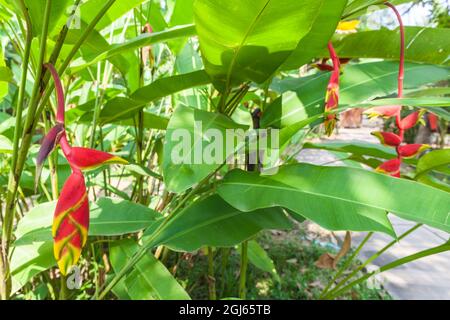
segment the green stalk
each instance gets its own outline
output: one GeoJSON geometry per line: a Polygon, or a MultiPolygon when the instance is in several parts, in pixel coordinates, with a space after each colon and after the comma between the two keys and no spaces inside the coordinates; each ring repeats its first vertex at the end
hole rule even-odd
{"type": "Polygon", "coordinates": [[[332,299],[342,294],[354,286],[367,280],[376,274],[378,274],[408,263],[425,257],[443,252],[450,251],[450,242],[445,243],[445,244],[429,249],[421,251],[417,253],[394,261],[386,265],[381,267],[380,269],[367,274],[360,278],[350,283],[346,286],[340,290],[336,291],[329,296],[329,299],[332,299]]]}
{"type": "Polygon", "coordinates": [[[357,248],[349,258],[347,259],[343,265],[338,271],[333,278],[328,284],[323,291],[321,295],[321,298],[325,296],[333,284],[342,274],[345,270],[347,270],[351,263],[361,250],[369,239],[373,236],[373,232],[369,232],[357,248]]]}
{"type": "Polygon", "coordinates": [[[330,296],[333,296],[336,291],[340,288],[349,280],[355,276],[358,272],[362,270],[370,263],[376,259],[393,246],[399,242],[399,241],[407,236],[423,225],[419,223],[404,233],[397,239],[394,240],[388,244],[372,256],[341,281],[330,291],[324,296],[324,299],[329,299],[330,296]]]}
{"type": "Polygon", "coordinates": [[[248,264],[248,241],[244,241],[241,245],[241,253],[240,274],[239,296],[240,299],[245,300],[246,298],[246,280],[248,264]]]}
{"type": "Polygon", "coordinates": [[[216,282],[214,274],[214,254],[212,249],[213,248],[208,246],[207,248],[208,254],[208,278],[209,298],[211,300],[215,300],[217,299],[216,292],[216,286],[215,284],[216,282]]]}
{"type": "MultiPolygon", "coordinates": [[[[6,200],[6,204],[3,228],[2,229],[2,244],[3,262],[1,278],[1,298],[5,299],[9,298],[10,286],[9,263],[9,248],[12,232],[17,191],[21,174],[16,174],[19,167],[21,173],[23,165],[20,159],[26,157],[22,155],[25,153],[23,149],[19,150],[19,139],[21,126],[23,101],[25,93],[24,82],[26,83],[28,62],[30,50],[29,40],[31,29],[31,21],[25,3],[21,0],[19,4],[24,14],[27,25],[27,40],[24,58],[28,60],[23,63],[23,72],[21,86],[19,90],[18,107],[18,111],[16,114],[16,124],[14,140],[14,147],[13,156],[8,183],[8,190],[6,200]]],[[[39,94],[43,64],[45,54],[51,5],[52,0],[47,0],[44,13],[44,17],[39,54],[39,58],[33,91],[28,109],[25,128],[30,121],[34,119],[34,114],[36,102],[39,98],[39,94]]]]}

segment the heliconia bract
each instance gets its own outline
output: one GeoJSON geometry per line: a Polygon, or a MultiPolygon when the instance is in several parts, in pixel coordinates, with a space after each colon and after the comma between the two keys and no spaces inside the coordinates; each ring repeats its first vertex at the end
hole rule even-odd
{"type": "Polygon", "coordinates": [[[369,118],[374,118],[379,117],[388,118],[393,117],[399,115],[399,114],[401,110],[401,106],[379,106],[381,107],[376,107],[368,109],[364,113],[368,115],[369,118]]]}
{"type": "Polygon", "coordinates": [[[418,111],[417,111],[410,114],[401,120],[399,125],[400,129],[405,130],[411,129],[413,127],[419,122],[422,114],[418,111]]]}
{"type": "Polygon", "coordinates": [[[82,173],[78,170],[74,170],[64,185],[58,200],[54,215],[52,230],[54,241],[54,254],[61,272],[65,276],[69,271],[70,267],[77,263],[81,254],[81,251],[87,240],[89,224],[89,206],[85,183],[82,173]]]}
{"type": "Polygon", "coordinates": [[[394,146],[395,147],[400,145],[402,141],[402,139],[397,135],[393,133],[389,132],[372,132],[371,134],[378,138],[383,145],[392,146],[394,146]]]}
{"type": "Polygon", "coordinates": [[[404,158],[411,158],[416,156],[426,150],[430,148],[430,146],[426,144],[407,144],[409,145],[404,145],[399,147],[398,151],[400,156],[404,158]]]}
{"type": "Polygon", "coordinates": [[[71,147],[67,139],[64,123],[65,116],[64,97],[61,83],[58,75],[52,64],[45,64],[44,66],[49,69],[55,83],[58,107],[56,117],[57,124],[52,128],[43,140],[39,152],[37,160],[37,172],[36,179],[39,179],[39,174],[45,160],[48,156],[56,147],[59,143],[64,154],[72,169],[72,173],[65,183],[58,200],[55,210],[52,231],[54,242],[54,254],[61,272],[64,276],[69,272],[71,267],[77,263],[80,257],[83,246],[86,244],[89,226],[89,205],[85,182],[82,170],[88,170],[96,168],[106,164],[127,164],[128,162],[121,158],[105,152],[92,149],[77,147],[71,147]]]}
{"type": "Polygon", "coordinates": [[[401,160],[397,158],[395,158],[387,161],[381,164],[376,170],[377,172],[389,174],[393,176],[398,176],[400,172],[401,160]]]}
{"type": "MultiPolygon", "coordinates": [[[[340,62],[338,57],[330,41],[328,47],[330,54],[331,59],[333,63],[333,70],[328,84],[327,89],[325,100],[325,112],[329,112],[333,110],[338,108],[339,100],[339,89],[340,67],[340,62]]],[[[337,120],[337,115],[333,114],[326,115],[324,123],[325,127],[325,132],[329,137],[334,130],[337,120]]]]}

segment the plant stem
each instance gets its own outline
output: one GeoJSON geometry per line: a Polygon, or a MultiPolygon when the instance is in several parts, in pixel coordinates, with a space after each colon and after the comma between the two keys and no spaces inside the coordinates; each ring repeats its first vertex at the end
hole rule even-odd
{"type": "Polygon", "coordinates": [[[212,249],[213,248],[208,246],[207,248],[208,254],[208,278],[209,298],[211,300],[215,300],[217,299],[216,292],[216,284],[215,286],[216,280],[214,274],[214,254],[212,249]]]}
{"type": "Polygon", "coordinates": [[[429,249],[421,251],[417,253],[394,261],[388,264],[383,266],[378,270],[374,271],[363,276],[350,283],[343,288],[331,294],[329,298],[332,299],[342,294],[356,285],[368,279],[376,274],[379,274],[402,265],[422,258],[428,256],[436,254],[450,250],[450,242],[445,243],[445,244],[429,249]]]}
{"type": "Polygon", "coordinates": [[[328,284],[321,294],[321,298],[325,296],[330,288],[333,284],[342,274],[345,270],[347,270],[350,265],[354,259],[358,254],[367,242],[373,235],[374,234],[373,232],[369,232],[357,248],[350,257],[346,259],[345,263],[343,265],[328,284]]]}
{"type": "Polygon", "coordinates": [[[342,287],[346,282],[352,278],[360,271],[370,263],[376,259],[393,246],[401,240],[422,226],[422,224],[420,223],[414,226],[401,235],[398,239],[392,241],[368,259],[360,266],[357,268],[351,273],[341,281],[330,291],[324,296],[324,299],[329,299],[330,296],[334,295],[334,293],[342,287]]]}
{"type": "Polygon", "coordinates": [[[65,276],[61,274],[60,277],[60,290],[58,300],[67,300],[67,289],[66,276],[65,276]]]}
{"type": "Polygon", "coordinates": [[[239,294],[239,298],[245,300],[246,298],[246,280],[248,264],[248,241],[244,241],[241,245],[241,253],[240,274],[239,294]]]}

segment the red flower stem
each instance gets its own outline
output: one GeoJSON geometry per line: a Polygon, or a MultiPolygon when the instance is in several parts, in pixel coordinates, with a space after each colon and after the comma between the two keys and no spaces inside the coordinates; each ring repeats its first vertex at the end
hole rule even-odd
{"type": "MultiPolygon", "coordinates": [[[[400,35],[400,61],[399,65],[398,86],[398,98],[403,98],[404,80],[404,76],[405,54],[405,30],[403,22],[401,15],[395,6],[388,2],[383,3],[391,9],[392,9],[396,16],[399,23],[400,35]]],[[[404,130],[400,127],[401,117],[401,110],[400,108],[396,118],[396,124],[398,128],[398,134],[401,140],[404,141],[404,130]]],[[[398,155],[397,157],[401,162],[402,158],[399,152],[399,146],[396,149],[398,155]]]]}
{"type": "Polygon", "coordinates": [[[59,123],[64,124],[65,104],[64,94],[62,85],[61,80],[54,66],[50,63],[43,64],[50,72],[53,78],[55,84],[57,99],[57,106],[56,121],[59,123]]]}
{"type": "Polygon", "coordinates": [[[333,63],[334,72],[340,72],[340,61],[332,44],[331,41],[328,44],[328,48],[330,55],[330,57],[333,63]]]}
{"type": "Polygon", "coordinates": [[[385,5],[392,9],[394,12],[397,18],[399,23],[400,33],[400,63],[399,67],[398,86],[398,97],[401,98],[403,97],[404,80],[404,76],[405,54],[405,30],[402,18],[399,12],[395,6],[388,2],[385,2],[385,5]]]}

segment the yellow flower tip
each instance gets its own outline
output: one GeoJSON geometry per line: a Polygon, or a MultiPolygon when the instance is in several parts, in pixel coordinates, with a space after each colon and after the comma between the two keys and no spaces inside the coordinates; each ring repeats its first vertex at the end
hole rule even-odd
{"type": "Polygon", "coordinates": [[[108,161],[108,163],[113,164],[117,164],[128,165],[129,163],[128,161],[120,157],[116,156],[114,156],[114,157],[109,160],[111,161],[108,161]]]}
{"type": "Polygon", "coordinates": [[[350,21],[341,21],[338,26],[337,29],[337,30],[342,31],[355,31],[358,26],[360,23],[360,21],[358,20],[352,20],[350,21]]]}
{"type": "Polygon", "coordinates": [[[71,268],[75,265],[76,265],[81,255],[81,249],[77,248],[74,246],[70,244],[68,244],[65,249],[66,249],[62,255],[57,260],[58,267],[62,275],[66,276],[70,271],[71,268]]]}

